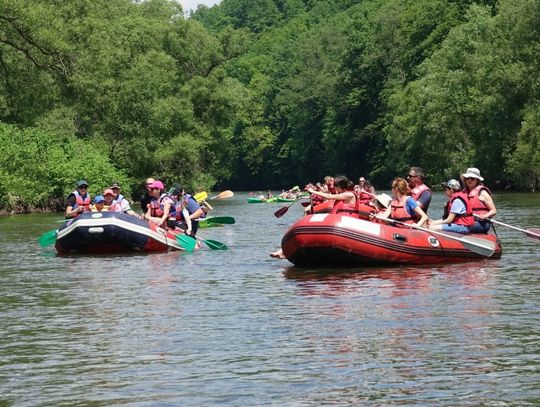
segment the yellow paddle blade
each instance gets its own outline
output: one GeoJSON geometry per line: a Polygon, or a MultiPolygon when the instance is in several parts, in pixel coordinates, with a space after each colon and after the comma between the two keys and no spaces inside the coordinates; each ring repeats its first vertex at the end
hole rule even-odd
{"type": "Polygon", "coordinates": [[[203,191],[198,193],[193,196],[195,200],[199,203],[208,199],[208,193],[203,191]]]}

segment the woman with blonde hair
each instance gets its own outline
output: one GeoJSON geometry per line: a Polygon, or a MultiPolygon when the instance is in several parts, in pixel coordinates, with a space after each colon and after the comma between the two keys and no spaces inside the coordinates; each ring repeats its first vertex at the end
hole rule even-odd
{"type": "Polygon", "coordinates": [[[427,214],[422,210],[418,204],[410,195],[410,189],[406,180],[402,178],[395,178],[392,184],[392,194],[393,198],[387,210],[379,217],[385,219],[390,218],[400,222],[414,224],[419,227],[423,226],[428,219],[427,214]]]}

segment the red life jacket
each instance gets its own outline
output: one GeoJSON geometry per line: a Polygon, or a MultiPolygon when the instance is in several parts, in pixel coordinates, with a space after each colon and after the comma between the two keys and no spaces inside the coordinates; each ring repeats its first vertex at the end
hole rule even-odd
{"type": "MultiPolygon", "coordinates": [[[[170,197],[167,193],[162,193],[159,198],[153,198],[150,203],[149,206],[151,209],[151,216],[155,217],[159,217],[163,216],[164,212],[164,208],[163,201],[165,198],[170,197]]],[[[170,209],[170,215],[174,215],[174,201],[170,209]]]]}
{"type": "Polygon", "coordinates": [[[454,224],[463,225],[469,227],[474,224],[474,220],[471,203],[463,191],[459,191],[452,194],[450,199],[445,206],[444,211],[444,219],[446,219],[450,213],[451,207],[453,203],[456,199],[460,199],[465,205],[466,211],[462,214],[456,214],[453,222],[454,224]]]}
{"type": "Polygon", "coordinates": [[[414,200],[417,201],[422,193],[426,191],[431,191],[429,187],[428,187],[424,184],[422,184],[417,186],[411,190],[411,195],[414,200]]]}
{"type": "Polygon", "coordinates": [[[416,218],[408,213],[405,206],[407,200],[410,196],[405,196],[400,199],[402,200],[393,199],[391,203],[391,218],[398,221],[406,223],[415,223],[416,218]]]}
{"type": "Polygon", "coordinates": [[[373,207],[366,204],[360,203],[359,202],[357,212],[358,210],[358,217],[361,219],[367,220],[371,220],[370,218],[370,214],[375,214],[377,210],[373,207]]]}
{"type": "Polygon", "coordinates": [[[83,207],[85,212],[90,210],[91,199],[89,193],[86,193],[84,198],[82,197],[78,191],[79,190],[76,190],[71,193],[75,196],[76,200],[75,203],[72,208],[75,209],[79,206],[83,207]]]}
{"type": "Polygon", "coordinates": [[[357,196],[358,196],[358,199],[361,204],[368,204],[372,201],[373,197],[373,195],[363,190],[360,190],[360,191],[357,196]]]}
{"type": "Polygon", "coordinates": [[[332,200],[328,200],[316,205],[314,205],[311,212],[312,214],[319,213],[330,213],[336,201],[332,200]]]}
{"type": "Polygon", "coordinates": [[[467,197],[469,202],[471,206],[472,212],[477,214],[481,214],[489,212],[489,210],[483,202],[479,198],[480,194],[484,189],[491,197],[492,193],[488,188],[483,185],[477,185],[472,191],[468,192],[467,197]]]}
{"type": "Polygon", "coordinates": [[[310,197],[312,203],[312,207],[314,207],[319,204],[323,202],[324,202],[324,198],[318,195],[312,194],[310,197]]]}
{"type": "Polygon", "coordinates": [[[358,217],[358,205],[359,203],[357,195],[352,191],[348,191],[353,193],[355,197],[355,200],[354,204],[344,203],[346,202],[342,200],[336,201],[332,209],[331,214],[344,213],[346,213],[352,216],[357,217],[358,217]]]}

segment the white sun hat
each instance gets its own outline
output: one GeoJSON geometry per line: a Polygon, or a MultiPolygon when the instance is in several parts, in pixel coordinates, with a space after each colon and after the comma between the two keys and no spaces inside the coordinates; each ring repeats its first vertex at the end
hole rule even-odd
{"type": "Polygon", "coordinates": [[[467,171],[463,174],[462,175],[463,178],[475,178],[481,180],[479,181],[483,181],[484,179],[481,175],[480,171],[478,168],[470,167],[472,168],[467,168],[467,171]]]}
{"type": "Polygon", "coordinates": [[[376,200],[383,206],[386,208],[389,206],[392,200],[392,198],[388,195],[384,193],[382,193],[375,196],[376,200]]]}

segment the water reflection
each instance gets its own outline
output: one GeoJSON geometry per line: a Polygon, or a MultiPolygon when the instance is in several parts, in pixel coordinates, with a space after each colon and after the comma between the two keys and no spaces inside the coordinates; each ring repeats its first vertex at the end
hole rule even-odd
{"type": "MultiPolygon", "coordinates": [[[[245,196],[238,194],[238,200],[215,203],[217,213],[236,217],[237,225],[201,230],[202,237],[223,241],[231,248],[227,251],[202,250],[192,253],[135,254],[112,256],[56,256],[53,249],[40,250],[36,238],[49,229],[58,215],[47,215],[0,219],[3,240],[0,250],[0,333],[0,399],[17,406],[94,404],[173,405],[431,405],[538,404],[538,355],[540,244],[512,230],[496,228],[504,246],[502,260],[440,266],[351,269],[297,269],[268,257],[291,222],[302,214],[302,208],[294,206],[279,220],[272,215],[280,205],[245,205],[245,196]]],[[[536,205],[496,197],[501,220],[520,226],[540,225],[538,194],[529,198],[536,205]]],[[[435,194],[435,209],[444,197],[435,194]]]]}

